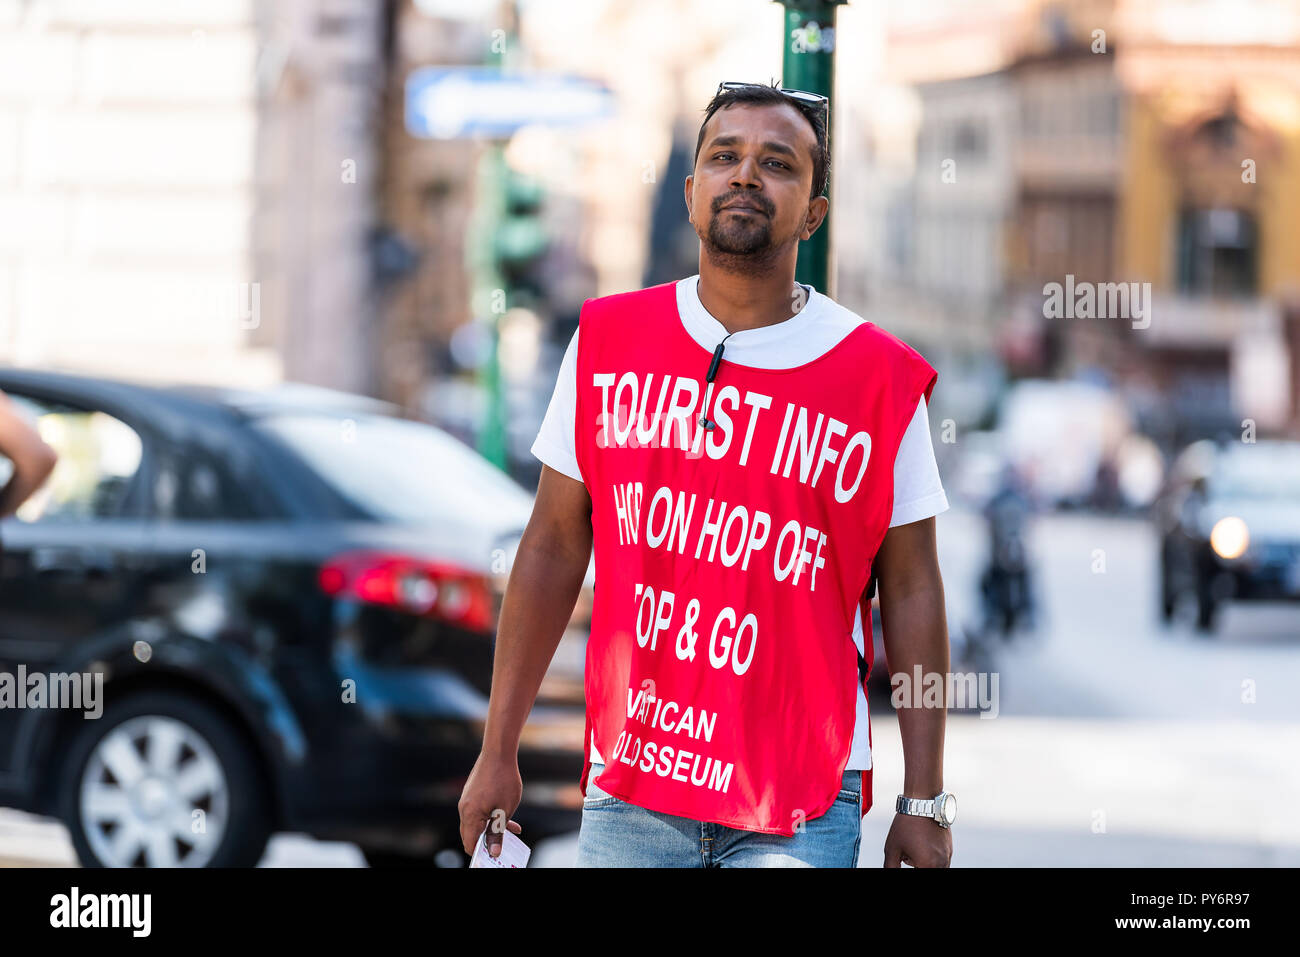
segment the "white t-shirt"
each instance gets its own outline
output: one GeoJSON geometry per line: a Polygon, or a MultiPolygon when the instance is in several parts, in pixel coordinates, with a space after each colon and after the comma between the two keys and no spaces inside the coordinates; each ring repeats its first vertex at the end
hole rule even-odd
{"type": "MultiPolygon", "coordinates": [[[[861,317],[807,285],[809,296],[801,311],[789,319],[769,326],[738,331],[726,338],[723,362],[765,369],[791,368],[810,362],[831,349],[863,321],[861,317]]],[[[894,469],[894,499],[890,527],[907,524],[937,515],[949,507],[940,479],[931,439],[925,401],[923,396],[899,446],[894,469]]],[[[531,451],[541,462],[575,480],[583,481],[575,452],[577,330],[566,348],[551,401],[531,451]]],[[[685,330],[710,353],[729,331],[704,309],[698,295],[698,274],[677,282],[677,307],[685,330]]],[[[859,684],[855,728],[846,770],[871,768],[866,697],[859,684]]],[[[861,610],[855,616],[853,638],[860,654],[866,655],[861,610]]],[[[604,763],[592,741],[590,745],[592,763],[604,763]]]]}

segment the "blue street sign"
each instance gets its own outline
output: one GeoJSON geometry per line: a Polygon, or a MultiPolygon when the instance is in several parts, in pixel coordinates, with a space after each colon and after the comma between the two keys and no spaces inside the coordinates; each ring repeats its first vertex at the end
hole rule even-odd
{"type": "Polygon", "coordinates": [[[405,122],[408,132],[419,138],[448,139],[473,137],[500,138],[509,136],[520,127],[531,124],[564,125],[587,122],[607,117],[614,112],[614,95],[598,81],[563,75],[503,75],[494,67],[431,67],[414,70],[408,77],[405,89],[405,122]]]}

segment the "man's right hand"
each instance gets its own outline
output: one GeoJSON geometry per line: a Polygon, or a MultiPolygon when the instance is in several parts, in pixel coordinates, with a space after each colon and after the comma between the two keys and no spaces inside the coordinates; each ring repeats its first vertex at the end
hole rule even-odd
{"type": "Polygon", "coordinates": [[[522,796],[522,781],[516,756],[497,756],[482,752],[477,760],[465,785],[458,805],[462,843],[465,853],[472,856],[480,834],[487,828],[486,844],[489,854],[494,857],[500,856],[505,827],[518,836],[521,832],[521,826],[509,818],[519,806],[522,796]]]}
{"type": "Polygon", "coordinates": [[[518,760],[519,739],[553,655],[573,613],[592,554],[591,502],[585,484],[544,465],[532,514],[520,540],[503,598],[494,651],[492,685],[483,733],[483,749],[465,785],[458,805],[462,846],[471,856],[480,834],[487,828],[486,844],[493,857],[500,855],[505,828],[518,835],[521,827],[509,818],[521,803],[522,785],[518,760]]]}

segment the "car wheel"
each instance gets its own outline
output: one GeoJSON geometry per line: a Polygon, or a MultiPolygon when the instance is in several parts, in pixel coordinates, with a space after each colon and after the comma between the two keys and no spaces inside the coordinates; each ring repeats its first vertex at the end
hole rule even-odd
{"type": "Polygon", "coordinates": [[[269,803],[252,751],[230,722],[210,706],[175,692],[146,692],[111,704],[99,720],[81,722],[71,743],[60,786],[61,816],[69,829],[79,860],[86,867],[253,867],[263,855],[272,828],[269,803]]]}

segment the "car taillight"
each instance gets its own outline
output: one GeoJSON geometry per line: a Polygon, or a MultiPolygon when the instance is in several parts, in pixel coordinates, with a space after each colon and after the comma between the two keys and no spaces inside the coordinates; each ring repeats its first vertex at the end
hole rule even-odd
{"type": "Polygon", "coordinates": [[[318,574],[319,585],[325,593],[397,609],[411,614],[436,618],[470,630],[491,630],[494,618],[488,579],[483,575],[450,564],[423,560],[396,554],[364,551],[347,553],[332,558],[322,566],[318,574]]]}

